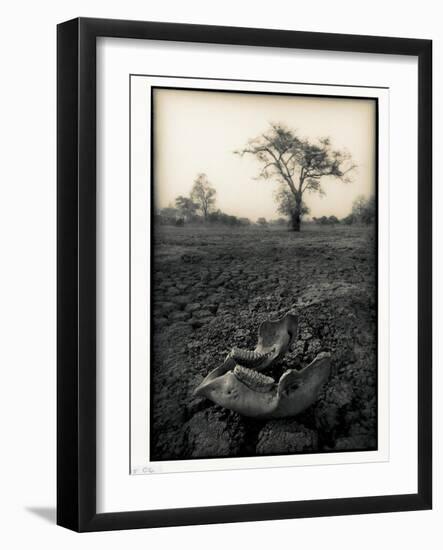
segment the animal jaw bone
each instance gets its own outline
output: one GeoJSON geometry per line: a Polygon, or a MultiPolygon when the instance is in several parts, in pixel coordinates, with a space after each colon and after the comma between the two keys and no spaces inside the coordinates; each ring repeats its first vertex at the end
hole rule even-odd
{"type": "Polygon", "coordinates": [[[231,351],[230,355],[235,362],[240,365],[258,370],[263,370],[285,354],[292,340],[296,334],[298,326],[297,318],[291,314],[287,314],[277,321],[264,321],[260,326],[258,332],[258,342],[256,348],[252,351],[235,348],[231,351]]]}
{"type": "Polygon", "coordinates": [[[249,368],[253,368],[257,369],[267,360],[271,353],[271,352],[266,353],[262,353],[255,350],[250,351],[237,348],[233,348],[230,355],[235,362],[239,365],[249,368]]]}
{"type": "Polygon", "coordinates": [[[271,364],[275,360],[284,355],[296,333],[298,325],[296,316],[287,314],[277,321],[265,321],[261,323],[258,332],[258,342],[255,350],[250,351],[237,348],[233,348],[226,358],[224,363],[210,372],[195,391],[195,394],[201,393],[200,389],[214,379],[233,369],[237,365],[248,367],[252,367],[257,370],[262,370],[271,364]]]}
{"type": "Polygon", "coordinates": [[[249,417],[272,418],[295,416],[315,402],[322,387],[330,376],[330,355],[324,352],[317,355],[313,362],[301,371],[289,370],[285,372],[277,383],[274,379],[259,372],[284,355],[296,333],[297,327],[297,320],[295,316],[288,314],[278,321],[266,321],[261,324],[258,333],[258,342],[256,348],[252,351],[235,348],[228,354],[224,363],[210,372],[194,392],[194,395],[204,396],[219,405],[249,417]]]}
{"type": "Polygon", "coordinates": [[[268,376],[266,376],[258,372],[243,366],[236,365],[233,371],[236,378],[251,389],[258,392],[265,392],[271,390],[275,383],[274,379],[268,376]]]}
{"type": "Polygon", "coordinates": [[[195,395],[202,395],[210,399],[217,404],[246,416],[262,418],[277,418],[295,416],[303,411],[315,402],[321,389],[330,376],[330,354],[323,352],[318,355],[308,366],[301,370],[287,370],[276,384],[272,378],[239,366],[234,366],[232,371],[233,360],[229,356],[216,375],[214,370],[195,391],[195,395]]]}

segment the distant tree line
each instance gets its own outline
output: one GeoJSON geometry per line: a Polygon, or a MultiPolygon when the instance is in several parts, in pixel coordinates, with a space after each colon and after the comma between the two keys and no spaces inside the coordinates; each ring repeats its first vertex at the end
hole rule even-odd
{"type": "Polygon", "coordinates": [[[318,217],[320,218],[314,217],[312,218],[313,222],[314,222],[320,225],[334,225],[340,223],[340,221],[336,216],[332,215],[330,216],[326,216],[318,217]]]}
{"type": "Polygon", "coordinates": [[[216,211],[212,212],[208,215],[207,220],[210,223],[217,223],[226,225],[237,226],[247,226],[251,225],[251,221],[247,218],[243,217],[240,218],[233,215],[229,215],[225,213],[219,209],[216,211]]]}
{"type": "Polygon", "coordinates": [[[363,196],[359,196],[354,202],[353,204],[351,213],[342,220],[343,223],[347,225],[358,224],[364,224],[368,225],[374,223],[376,218],[376,203],[374,195],[367,198],[363,196]]]}
{"type": "MultiPolygon", "coordinates": [[[[190,223],[220,224],[230,226],[249,226],[253,224],[249,218],[230,215],[216,208],[216,191],[210,182],[206,174],[200,172],[195,179],[189,195],[176,197],[175,204],[159,210],[156,214],[156,222],[163,225],[175,225],[180,226],[190,223]]],[[[376,214],[376,205],[374,196],[367,198],[361,195],[353,202],[351,214],[340,220],[334,215],[317,217],[312,217],[312,222],[321,225],[335,225],[341,223],[346,225],[357,224],[369,224],[374,223],[376,214]]],[[[255,223],[260,227],[289,225],[293,230],[293,216],[294,208],[297,208],[298,214],[301,218],[309,214],[309,209],[303,201],[296,206],[294,196],[284,185],[280,185],[275,194],[275,198],[278,205],[278,211],[283,217],[268,221],[263,217],[259,217],[255,223]]]]}
{"type": "Polygon", "coordinates": [[[351,213],[340,220],[335,215],[328,216],[324,216],[317,218],[313,216],[312,221],[320,225],[333,225],[341,223],[346,225],[361,224],[369,225],[375,222],[376,208],[375,197],[371,196],[367,198],[361,195],[354,201],[351,213]]]}

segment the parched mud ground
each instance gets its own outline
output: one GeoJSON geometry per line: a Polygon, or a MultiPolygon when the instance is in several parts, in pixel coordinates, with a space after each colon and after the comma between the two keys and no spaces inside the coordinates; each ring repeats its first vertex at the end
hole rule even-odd
{"type": "Polygon", "coordinates": [[[151,369],[151,460],[167,460],[206,457],[230,457],[345,450],[369,450],[377,447],[376,280],[374,227],[324,227],[306,225],[301,233],[295,234],[283,228],[231,228],[193,226],[177,227],[161,226],[155,228],[154,289],[154,354],[151,369]],[[263,320],[279,318],[290,311],[299,317],[299,331],[289,351],[272,373],[278,377],[286,368],[304,368],[321,350],[332,353],[332,373],[317,402],[297,417],[278,420],[253,420],[222,408],[203,398],[193,398],[192,392],[210,370],[221,364],[233,346],[253,349],[256,344],[258,327],[263,320]]]}

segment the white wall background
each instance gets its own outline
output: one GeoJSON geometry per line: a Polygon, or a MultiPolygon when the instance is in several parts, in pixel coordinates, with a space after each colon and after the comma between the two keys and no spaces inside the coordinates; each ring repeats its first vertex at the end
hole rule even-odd
{"type": "Polygon", "coordinates": [[[433,511],[198,527],[78,535],[55,526],[55,305],[56,301],[55,246],[55,206],[56,40],[55,27],[57,23],[77,16],[83,16],[293,29],[298,30],[431,38],[434,42],[434,142],[435,282],[442,278],[443,263],[441,241],[443,225],[437,218],[443,207],[441,152],[443,148],[442,100],[443,94],[443,48],[442,9],[439,2],[430,0],[394,2],[383,0],[360,2],[349,0],[298,2],[291,0],[274,0],[270,3],[235,0],[212,2],[205,0],[165,0],[156,3],[131,0],[67,0],[58,3],[45,0],[35,1],[7,2],[2,9],[1,47],[0,128],[2,159],[0,166],[0,364],[1,368],[0,399],[1,448],[0,455],[0,544],[5,548],[96,548],[97,543],[111,548],[221,548],[247,546],[255,549],[286,546],[337,549],[358,548],[362,550],[395,545],[404,549],[417,547],[438,548],[442,541],[441,526],[443,521],[441,467],[443,463],[441,427],[443,407],[437,402],[443,385],[439,368],[442,358],[441,339],[443,302],[441,288],[434,287],[435,451],[435,505],[433,511]]]}

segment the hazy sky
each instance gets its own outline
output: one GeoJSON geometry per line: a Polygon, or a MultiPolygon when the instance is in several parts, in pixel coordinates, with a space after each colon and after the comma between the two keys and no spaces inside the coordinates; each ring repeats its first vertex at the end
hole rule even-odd
{"type": "Polygon", "coordinates": [[[154,94],[154,144],[155,174],[154,191],[156,207],[161,208],[173,203],[178,194],[188,196],[198,172],[206,173],[217,192],[217,207],[226,213],[255,220],[261,216],[271,219],[279,216],[273,194],[280,184],[271,180],[254,180],[260,170],[260,164],[252,155],[238,156],[232,152],[246,145],[247,141],[268,130],[270,122],[282,123],[295,130],[299,136],[315,140],[320,137],[330,137],[334,148],[347,149],[358,167],[353,173],[353,183],[345,184],[332,178],[322,178],[322,187],[326,193],[324,197],[306,192],[302,198],[311,210],[311,216],[334,215],[340,218],[348,214],[355,198],[360,195],[368,196],[374,192],[375,180],[375,102],[370,100],[268,95],[197,91],[155,89],[154,94]]]}

